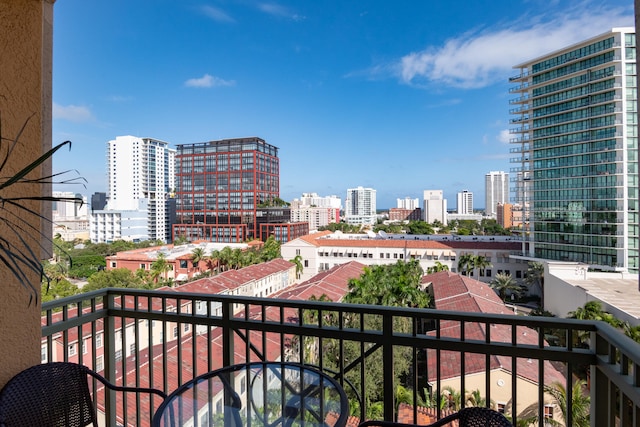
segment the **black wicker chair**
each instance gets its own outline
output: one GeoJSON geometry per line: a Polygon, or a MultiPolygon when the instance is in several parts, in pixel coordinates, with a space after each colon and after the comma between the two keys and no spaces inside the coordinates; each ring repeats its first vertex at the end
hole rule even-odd
{"type": "Polygon", "coordinates": [[[91,424],[97,427],[97,416],[88,385],[89,376],[94,378],[109,389],[117,391],[155,394],[163,400],[167,395],[158,389],[116,386],[112,384],[99,374],[82,365],[65,362],[52,362],[31,367],[15,375],[3,388],[0,392],[0,427],[34,427],[38,426],[81,427],[91,424]]]}
{"type": "MultiPolygon", "coordinates": [[[[512,427],[512,425],[506,417],[501,413],[488,408],[480,407],[467,407],[455,413],[445,417],[429,425],[428,427],[437,427],[446,426],[457,420],[459,427],[512,427]]],[[[418,425],[384,421],[365,421],[358,426],[361,427],[378,426],[383,427],[418,427],[418,425]]]]}

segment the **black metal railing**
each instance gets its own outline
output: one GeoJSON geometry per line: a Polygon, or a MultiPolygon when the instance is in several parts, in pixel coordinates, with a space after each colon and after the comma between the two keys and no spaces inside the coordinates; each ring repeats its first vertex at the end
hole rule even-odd
{"type": "MultiPolygon", "coordinates": [[[[527,419],[539,426],[538,420],[551,416],[568,425],[573,425],[574,382],[582,378],[586,385],[578,392],[590,395],[591,426],[635,426],[640,424],[640,346],[609,325],[599,322],[499,314],[492,315],[308,301],[123,289],[106,289],[43,304],[42,341],[42,361],[68,360],[82,363],[101,373],[114,384],[157,388],[169,392],[195,376],[230,364],[262,360],[296,361],[311,364],[331,372],[349,393],[352,415],[361,419],[370,418],[397,419],[399,402],[408,403],[414,421],[425,407],[435,418],[466,405],[491,406],[502,411],[514,422],[527,419]],[[568,404],[567,419],[562,419],[561,403],[553,399],[547,387],[556,382],[565,390],[568,404]]],[[[97,404],[110,424],[147,425],[159,402],[141,402],[136,398],[106,393],[97,404]]]]}

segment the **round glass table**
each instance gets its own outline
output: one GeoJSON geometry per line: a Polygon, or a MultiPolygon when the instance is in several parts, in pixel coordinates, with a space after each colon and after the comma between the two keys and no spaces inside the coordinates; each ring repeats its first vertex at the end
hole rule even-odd
{"type": "Polygon", "coordinates": [[[171,427],[188,426],[192,427],[229,426],[233,427],[246,426],[309,426],[345,426],[349,412],[349,407],[347,397],[343,389],[336,380],[316,368],[295,363],[283,362],[255,362],[243,364],[234,365],[203,374],[185,383],[169,395],[158,408],[153,418],[152,425],[156,427],[171,427]]]}

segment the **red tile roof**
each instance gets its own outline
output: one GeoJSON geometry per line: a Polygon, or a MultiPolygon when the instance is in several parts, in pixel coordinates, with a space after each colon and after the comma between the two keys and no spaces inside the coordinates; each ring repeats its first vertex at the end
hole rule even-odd
{"type": "MultiPolygon", "coordinates": [[[[422,283],[431,285],[436,309],[442,310],[489,314],[514,314],[488,285],[468,277],[446,271],[423,276],[422,283]]],[[[441,351],[439,362],[435,350],[427,350],[427,365],[429,381],[436,381],[438,364],[440,366],[440,379],[458,378],[461,374],[462,358],[461,352],[441,351]]],[[[538,384],[538,361],[518,359],[516,366],[517,375],[538,384]]],[[[486,372],[486,356],[478,354],[464,353],[465,374],[486,372]]],[[[486,329],[485,324],[466,322],[464,326],[464,339],[486,341],[486,329]]],[[[491,342],[512,343],[512,327],[508,325],[492,325],[490,333],[491,342]]],[[[519,344],[538,345],[538,332],[530,328],[518,326],[516,332],[516,341],[519,344]]],[[[440,337],[461,338],[461,322],[452,320],[440,322],[440,337]]],[[[512,372],[512,357],[492,355],[489,359],[490,369],[503,369],[512,372]]],[[[544,382],[547,384],[553,381],[562,381],[564,377],[549,361],[544,361],[544,382]]],[[[436,335],[433,330],[429,335],[436,335]]]]}

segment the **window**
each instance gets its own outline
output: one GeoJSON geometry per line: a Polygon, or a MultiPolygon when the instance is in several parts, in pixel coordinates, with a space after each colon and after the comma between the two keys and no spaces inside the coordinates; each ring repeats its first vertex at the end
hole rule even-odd
{"type": "Polygon", "coordinates": [[[111,268],[116,268],[117,264],[115,261],[112,261],[111,264],[111,268]]]}
{"type": "Polygon", "coordinates": [[[187,324],[184,324],[184,332],[188,332],[189,330],[189,326],[191,325],[187,324]]]}
{"type": "Polygon", "coordinates": [[[552,405],[545,405],[544,410],[544,418],[547,419],[553,419],[553,409],[554,409],[552,405]]]}
{"type": "Polygon", "coordinates": [[[309,267],[309,262],[308,260],[304,260],[304,267],[309,267]]]}
{"type": "Polygon", "coordinates": [[[517,270],[516,273],[516,277],[517,279],[521,279],[522,277],[522,272],[521,270],[517,270]]]}
{"type": "Polygon", "coordinates": [[[146,265],[145,263],[141,263],[140,265],[140,269],[144,270],[146,269],[146,265]]]}
{"type": "Polygon", "coordinates": [[[121,350],[116,350],[115,356],[115,360],[117,361],[122,360],[122,350],[120,349],[121,350]]]}
{"type": "Polygon", "coordinates": [[[301,255],[300,250],[301,249],[296,249],[296,255],[301,255]]]}
{"type": "Polygon", "coordinates": [[[488,270],[485,270],[486,277],[491,277],[492,273],[492,270],[490,269],[486,269],[488,270]]]}
{"type": "Polygon", "coordinates": [[[398,254],[396,253],[392,254],[394,255],[394,259],[397,259],[398,258],[398,254]]]}
{"type": "Polygon", "coordinates": [[[180,268],[187,268],[188,264],[187,266],[187,260],[180,260],[180,268]]]}
{"type": "Polygon", "coordinates": [[[497,403],[497,411],[503,414],[505,413],[505,406],[507,406],[503,403],[497,403]]]}
{"type": "Polygon", "coordinates": [[[99,356],[96,360],[96,366],[95,370],[98,372],[102,371],[104,369],[103,362],[103,356],[99,356]]]}
{"type": "Polygon", "coordinates": [[[222,412],[222,399],[219,399],[215,404],[217,414],[222,412]]]}
{"type": "Polygon", "coordinates": [[[130,354],[135,354],[136,350],[136,344],[134,343],[130,345],[130,354]]]}
{"type": "Polygon", "coordinates": [[[46,346],[42,346],[41,349],[41,361],[42,363],[46,363],[48,358],[47,353],[47,348],[46,346]]]}
{"type": "Polygon", "coordinates": [[[75,355],[77,351],[76,348],[76,344],[69,344],[68,347],[68,354],[69,356],[73,356],[75,355]]]}
{"type": "Polygon", "coordinates": [[[87,354],[88,350],[88,344],[87,339],[83,339],[82,344],[82,352],[83,354],[87,354]]]}
{"type": "Polygon", "coordinates": [[[173,337],[176,338],[178,337],[178,327],[174,327],[173,330],[173,337]]]}
{"type": "Polygon", "coordinates": [[[246,379],[247,378],[243,377],[241,379],[241,393],[242,395],[245,391],[246,385],[246,379]]]}
{"type": "Polygon", "coordinates": [[[101,348],[102,346],[102,334],[100,333],[96,335],[95,340],[96,344],[96,348],[101,348]]]}
{"type": "Polygon", "coordinates": [[[208,411],[205,411],[201,416],[200,420],[200,424],[201,426],[205,426],[208,425],[208,411]]]}

